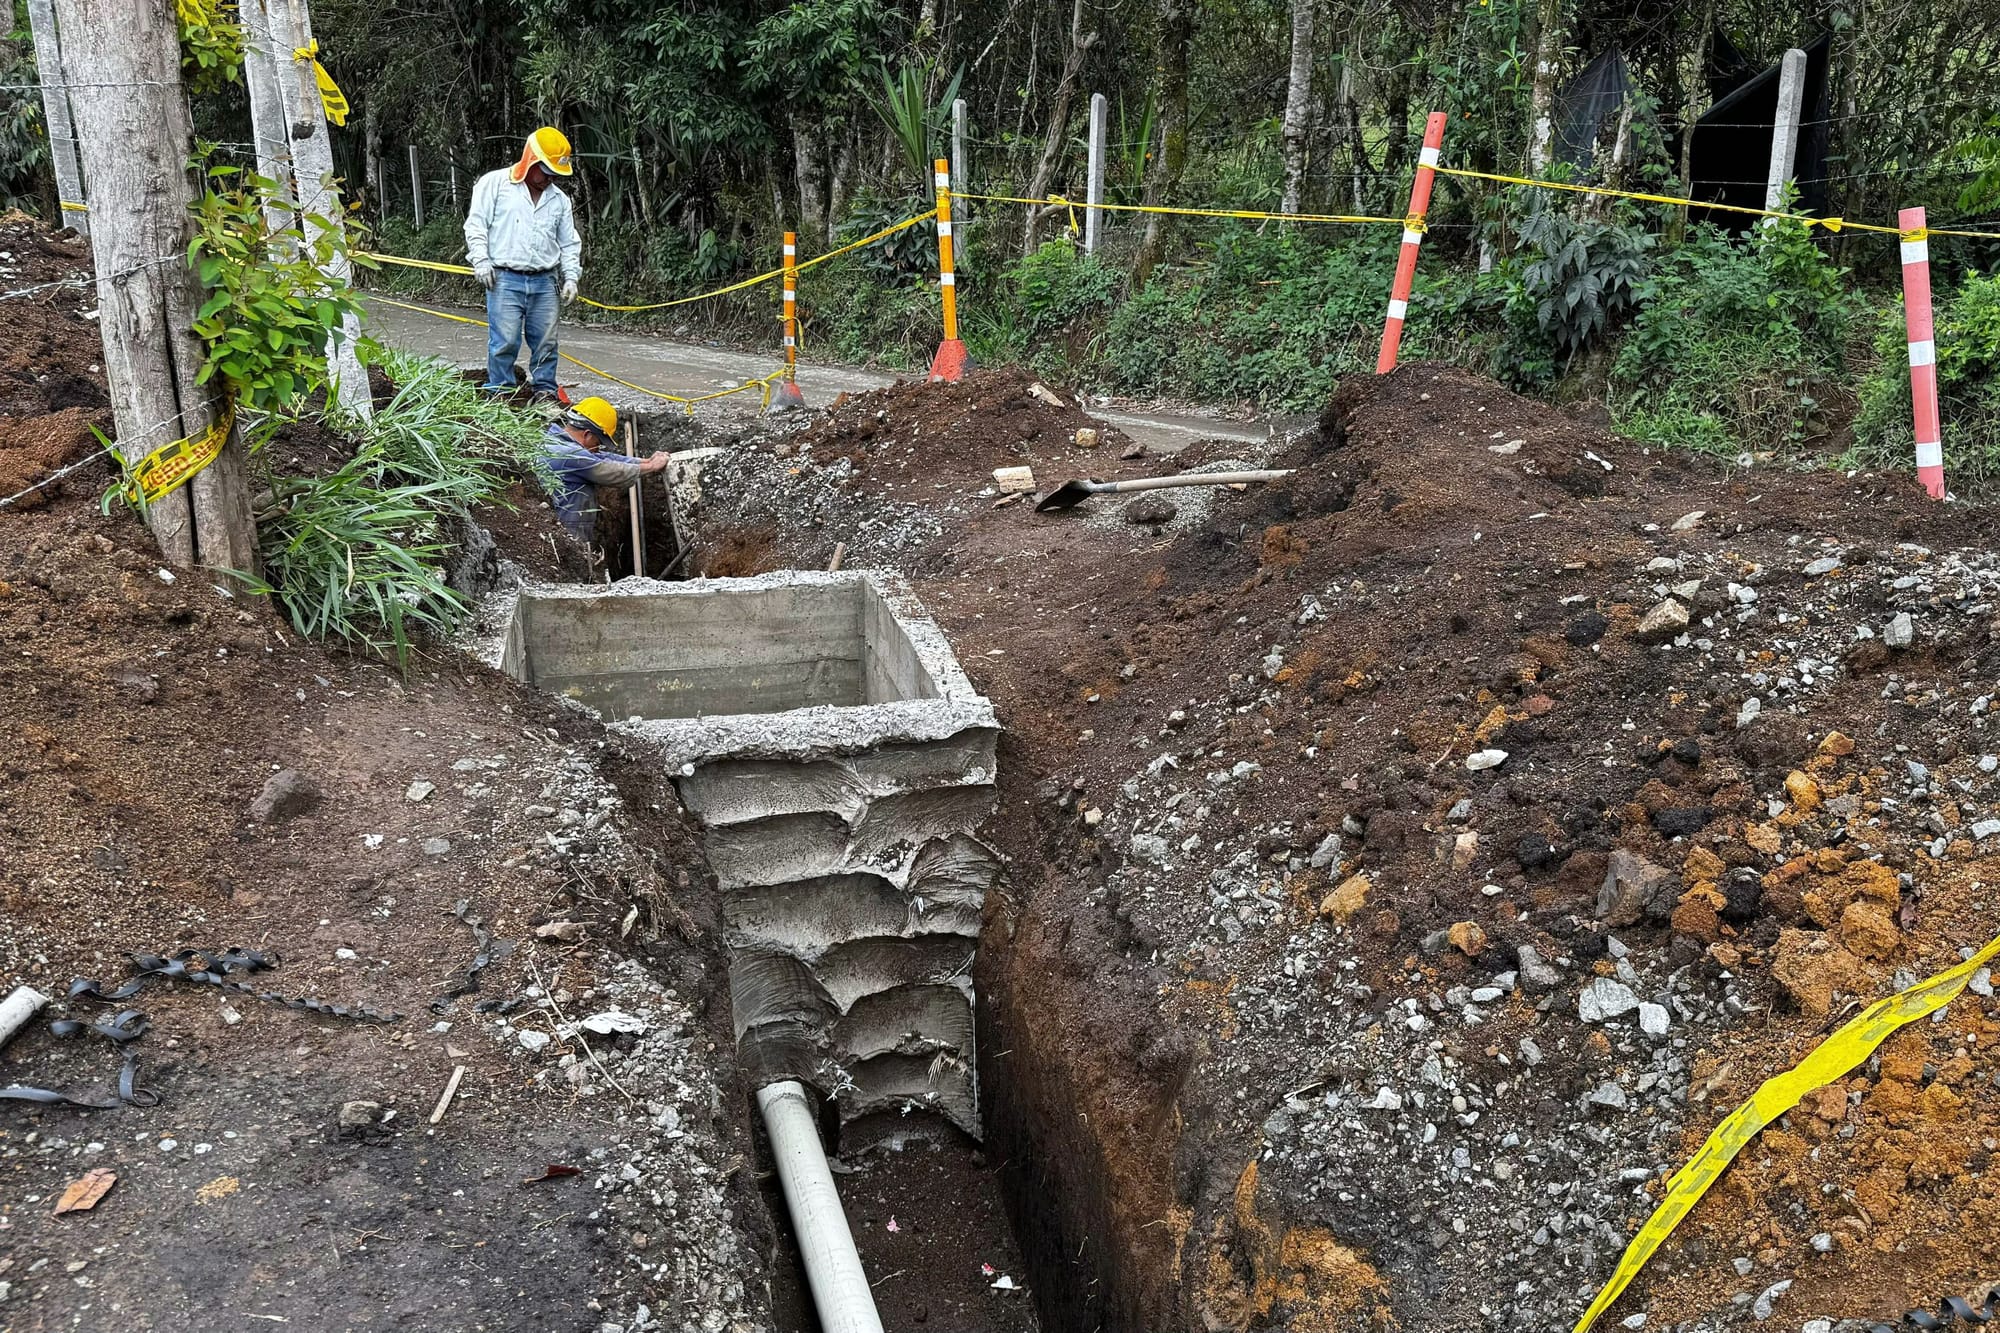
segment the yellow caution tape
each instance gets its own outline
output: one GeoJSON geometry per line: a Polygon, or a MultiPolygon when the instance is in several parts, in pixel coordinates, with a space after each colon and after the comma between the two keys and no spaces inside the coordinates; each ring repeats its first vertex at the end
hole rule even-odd
{"type": "MultiPolygon", "coordinates": [[[[1809,227],[1819,226],[1833,233],[1846,229],[1880,234],[1901,235],[1899,227],[1864,223],[1837,217],[1822,217],[1666,195],[1618,190],[1601,187],[1507,175],[1439,165],[1434,170],[1441,174],[1500,183],[1667,205],[1672,207],[1703,209],[1794,221],[1809,227]]],[[[1928,234],[1983,239],[2000,239],[2000,232],[1933,229],[1928,234]]]]}
{"type": "MultiPolygon", "coordinates": [[[[651,304],[619,305],[600,302],[587,297],[578,297],[584,304],[606,311],[626,313],[652,311],[706,300],[744,290],[782,277],[785,270],[780,267],[711,291],[651,304]]],[[[797,263],[793,272],[802,271],[932,219],[937,212],[933,209],[898,222],[812,259],[797,263]]],[[[384,264],[468,276],[473,276],[474,270],[464,265],[409,258],[376,252],[356,251],[356,255],[384,264]]]]}
{"type": "Polygon", "coordinates": [[[194,435],[162,446],[152,452],[128,471],[129,489],[135,490],[145,504],[155,503],[189,480],[217,458],[228,441],[233,424],[233,403],[225,403],[223,412],[214,422],[194,435]]]}
{"type": "Polygon", "coordinates": [[[1766,1126],[1795,1107],[1805,1095],[1840,1078],[1867,1060],[1890,1035],[1909,1023],[1927,1017],[1956,999],[1976,972],[2000,955],[1999,936],[1968,960],[1898,994],[1876,1002],[1823,1041],[1795,1067],[1766,1081],[1751,1098],[1717,1126],[1696,1154],[1668,1182],[1665,1197],[1631,1241],[1612,1276],[1574,1328],[1574,1333],[1585,1333],[1627,1288],[1637,1273],[1737,1155],[1766,1126]]]}
{"type": "Polygon", "coordinates": [[[89,212],[87,204],[63,200],[65,201],[59,201],[59,206],[62,210],[84,212],[89,212]]]}
{"type": "Polygon", "coordinates": [[[1400,224],[1404,219],[1369,215],[1332,215],[1275,213],[1265,211],[1114,204],[1110,203],[1079,204],[1060,195],[1039,198],[977,194],[953,191],[953,199],[1031,205],[1070,209],[1080,206],[1110,211],[1181,216],[1208,217],[1295,223],[1400,224]]]}
{"type": "Polygon", "coordinates": [[[327,120],[335,126],[344,126],[350,110],[347,100],[327,70],[317,59],[319,45],[316,38],[303,47],[295,49],[294,54],[296,60],[310,61],[327,120]]]}

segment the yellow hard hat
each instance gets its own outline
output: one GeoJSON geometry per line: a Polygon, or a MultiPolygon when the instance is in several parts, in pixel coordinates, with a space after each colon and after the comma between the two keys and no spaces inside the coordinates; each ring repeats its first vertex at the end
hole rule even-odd
{"type": "Polygon", "coordinates": [[[549,172],[566,177],[572,175],[572,149],[569,140],[557,129],[545,126],[536,130],[528,137],[522,159],[539,161],[549,172]]]}
{"type": "Polygon", "coordinates": [[[573,417],[582,419],[575,424],[587,424],[609,440],[615,435],[618,425],[618,414],[614,406],[601,397],[592,396],[578,402],[570,409],[573,417]]]}

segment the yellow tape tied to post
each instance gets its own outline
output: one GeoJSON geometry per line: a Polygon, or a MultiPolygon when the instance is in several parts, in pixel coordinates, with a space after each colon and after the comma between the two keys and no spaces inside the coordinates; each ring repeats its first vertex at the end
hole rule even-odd
{"type": "Polygon", "coordinates": [[[295,49],[294,55],[296,59],[311,63],[317,86],[327,121],[336,126],[344,126],[350,110],[347,100],[327,70],[317,59],[319,45],[315,37],[306,46],[295,49]]]}
{"type": "Polygon", "coordinates": [[[214,461],[228,441],[233,424],[233,403],[227,403],[219,417],[207,427],[191,436],[160,447],[129,469],[127,480],[146,504],[154,503],[172,492],[214,461]]]}
{"type": "Polygon", "coordinates": [[[2000,956],[2000,937],[1995,938],[1968,960],[1902,992],[1874,1003],[1823,1041],[1795,1067],[1766,1081],[1751,1098],[1717,1126],[1696,1154],[1669,1180],[1664,1198],[1627,1247],[1613,1275],[1576,1325],[1573,1333],[1585,1333],[1625,1290],[1634,1277],[1738,1154],[1766,1126],[1795,1107],[1805,1095],[1840,1078],[1867,1060],[1888,1037],[1911,1022],[1930,1016],[1958,997],[1978,970],[2000,956]]]}

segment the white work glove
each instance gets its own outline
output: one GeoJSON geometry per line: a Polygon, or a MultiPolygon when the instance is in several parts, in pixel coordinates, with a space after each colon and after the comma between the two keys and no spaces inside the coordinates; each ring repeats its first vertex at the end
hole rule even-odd
{"type": "Polygon", "coordinates": [[[573,278],[566,278],[563,283],[561,291],[561,300],[565,303],[571,302],[578,296],[578,281],[573,278]]]}
{"type": "Polygon", "coordinates": [[[481,261],[473,265],[474,275],[483,287],[490,291],[494,289],[496,281],[496,275],[493,265],[486,261],[481,261]]]}

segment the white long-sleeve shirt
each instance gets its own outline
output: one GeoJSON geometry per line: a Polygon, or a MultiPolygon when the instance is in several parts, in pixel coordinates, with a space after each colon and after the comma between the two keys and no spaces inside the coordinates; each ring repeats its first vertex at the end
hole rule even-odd
{"type": "Polygon", "coordinates": [[[564,280],[580,279],[582,241],[574,223],[571,200],[552,183],[545,187],[537,202],[526,184],[512,181],[510,168],[501,168],[482,175],[474,186],[464,231],[469,262],[475,267],[489,261],[497,268],[538,271],[560,267],[564,280]]]}

